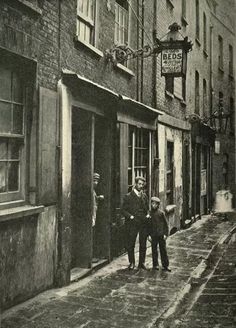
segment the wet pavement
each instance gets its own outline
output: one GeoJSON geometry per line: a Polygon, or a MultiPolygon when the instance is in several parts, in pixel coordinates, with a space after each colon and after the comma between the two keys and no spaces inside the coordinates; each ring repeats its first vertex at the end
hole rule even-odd
{"type": "MultiPolygon", "coordinates": [[[[236,293],[235,268],[232,264],[236,254],[234,242],[228,245],[224,244],[236,223],[236,216],[235,214],[227,221],[211,216],[204,217],[186,230],[177,233],[169,238],[167,246],[172,272],[156,271],[152,270],[150,247],[148,248],[146,264],[149,270],[138,270],[128,271],[127,266],[127,256],[121,256],[92,275],[66,287],[45,292],[26,302],[3,313],[1,328],[94,328],[98,327],[107,328],[118,328],[170,327],[175,323],[175,327],[206,327],[212,323],[207,318],[215,313],[215,302],[222,304],[222,316],[227,324],[230,317],[234,318],[236,303],[236,293]],[[187,312],[182,314],[181,320],[173,321],[172,317],[183,300],[188,298],[193,285],[197,285],[194,298],[189,301],[191,308],[186,307],[187,312]],[[217,261],[223,254],[226,254],[219,263],[217,261]],[[201,319],[206,321],[198,321],[198,314],[201,319]],[[203,284],[196,283],[200,279],[203,284]],[[171,317],[171,324],[167,322],[171,317]],[[225,292],[230,289],[229,295],[225,292]],[[212,272],[216,265],[214,275],[212,272]]],[[[219,324],[208,326],[218,328],[223,327],[219,324]]],[[[220,311],[220,306],[216,306],[216,311],[220,311]]],[[[224,327],[233,327],[229,325],[225,325],[224,327]]]]}

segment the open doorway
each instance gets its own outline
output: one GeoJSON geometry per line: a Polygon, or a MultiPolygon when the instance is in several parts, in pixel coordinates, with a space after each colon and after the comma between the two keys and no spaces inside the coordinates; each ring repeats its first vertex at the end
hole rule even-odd
{"type": "Polygon", "coordinates": [[[72,162],[71,211],[72,233],[72,257],[71,268],[79,268],[90,269],[102,262],[109,260],[110,255],[110,217],[111,189],[111,165],[112,153],[110,130],[111,132],[109,121],[102,116],[94,114],[94,113],[74,107],[72,110],[72,162]],[[94,201],[94,186],[93,179],[94,173],[99,173],[99,182],[96,188],[96,192],[97,196],[103,195],[104,199],[97,202],[96,221],[93,225],[94,201]]]}

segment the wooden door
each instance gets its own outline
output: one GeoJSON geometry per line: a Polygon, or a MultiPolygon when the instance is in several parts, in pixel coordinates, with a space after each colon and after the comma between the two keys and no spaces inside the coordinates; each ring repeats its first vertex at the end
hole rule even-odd
{"type": "Polygon", "coordinates": [[[72,226],[72,267],[90,267],[92,258],[92,182],[93,166],[94,160],[93,156],[94,152],[93,148],[94,144],[94,119],[92,114],[77,108],[73,108],[72,113],[72,191],[71,204],[72,226]]]}

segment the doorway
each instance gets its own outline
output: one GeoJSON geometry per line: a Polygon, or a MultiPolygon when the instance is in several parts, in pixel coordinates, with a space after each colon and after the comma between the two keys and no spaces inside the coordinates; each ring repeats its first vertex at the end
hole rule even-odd
{"type": "Polygon", "coordinates": [[[109,259],[110,255],[110,211],[111,189],[111,145],[110,126],[109,121],[102,116],[96,114],[76,107],[72,107],[72,151],[71,204],[72,248],[71,246],[72,257],[71,268],[89,268],[93,267],[93,258],[96,257],[99,261],[109,259]],[[94,203],[93,200],[93,173],[99,173],[100,177],[99,183],[96,189],[97,195],[104,195],[104,200],[98,203],[95,228],[92,227],[92,216],[94,203]]]}

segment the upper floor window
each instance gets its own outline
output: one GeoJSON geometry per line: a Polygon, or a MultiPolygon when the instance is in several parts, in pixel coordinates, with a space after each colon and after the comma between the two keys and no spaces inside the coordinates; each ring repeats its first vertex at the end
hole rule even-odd
{"type": "Polygon", "coordinates": [[[19,72],[0,63],[0,201],[3,202],[16,200],[22,198],[23,186],[23,162],[24,140],[24,100],[23,83],[19,72]]]}
{"type": "Polygon", "coordinates": [[[203,13],[203,47],[204,51],[207,51],[207,22],[206,15],[207,14],[203,13]]]}
{"type": "Polygon", "coordinates": [[[78,0],[77,3],[77,34],[80,40],[84,42],[88,43],[92,45],[95,45],[95,18],[96,4],[96,0],[78,0]]]}
{"type": "Polygon", "coordinates": [[[233,53],[233,49],[232,45],[229,45],[229,75],[233,76],[233,55],[234,57],[233,53]]]}
{"type": "Polygon", "coordinates": [[[115,5],[115,30],[114,43],[117,44],[124,44],[129,41],[128,40],[128,32],[129,16],[128,5],[128,1],[122,0],[116,0],[115,5]]]}
{"type": "Polygon", "coordinates": [[[182,16],[185,20],[186,18],[186,0],[182,0],[182,16]]]}
{"type": "Polygon", "coordinates": [[[218,65],[220,69],[223,69],[223,40],[221,36],[219,34],[218,39],[218,65]]]}
{"type": "Polygon", "coordinates": [[[195,73],[195,113],[199,115],[200,111],[200,99],[199,84],[199,74],[197,70],[195,73]]]}
{"type": "Polygon", "coordinates": [[[185,77],[168,77],[168,75],[165,79],[165,90],[171,94],[182,100],[185,100],[186,96],[186,81],[185,77]]]}
{"type": "Polygon", "coordinates": [[[199,41],[200,37],[200,23],[199,8],[199,0],[196,0],[195,6],[196,8],[196,37],[199,41]]]}

